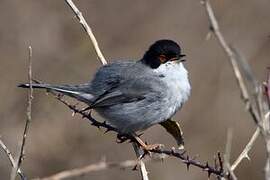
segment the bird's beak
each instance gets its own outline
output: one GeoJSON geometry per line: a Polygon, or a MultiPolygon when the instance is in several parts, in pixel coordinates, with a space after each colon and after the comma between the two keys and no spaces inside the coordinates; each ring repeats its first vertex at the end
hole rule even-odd
{"type": "Polygon", "coordinates": [[[174,61],[178,63],[183,62],[184,62],[187,60],[182,58],[186,56],[187,55],[181,54],[183,55],[180,55],[176,58],[174,58],[170,61],[174,61]]]}

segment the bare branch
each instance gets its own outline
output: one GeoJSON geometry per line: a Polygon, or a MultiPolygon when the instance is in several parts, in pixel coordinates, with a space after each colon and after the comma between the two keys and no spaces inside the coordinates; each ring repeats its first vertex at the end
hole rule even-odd
{"type": "Polygon", "coordinates": [[[148,176],[148,172],[147,171],[144,163],[142,159],[142,158],[144,154],[144,153],[140,148],[137,143],[133,142],[132,144],[135,152],[136,154],[137,159],[138,157],[138,163],[140,167],[140,171],[142,179],[143,180],[149,180],[148,176]]]}
{"type": "Polygon", "coordinates": [[[251,149],[253,146],[256,140],[260,134],[260,128],[258,127],[257,126],[256,130],[252,136],[248,143],[243,150],[236,160],[234,162],[231,167],[231,169],[233,172],[236,168],[244,158],[247,158],[249,161],[250,159],[248,154],[251,149]]]}
{"type": "Polygon", "coordinates": [[[30,87],[29,89],[28,98],[28,102],[27,113],[26,111],[27,116],[24,129],[23,135],[22,142],[19,153],[18,159],[13,169],[12,168],[11,176],[11,180],[15,180],[17,174],[17,170],[20,168],[20,164],[21,165],[25,155],[25,148],[27,136],[31,121],[32,105],[33,94],[32,81],[32,49],[30,45],[29,47],[29,65],[28,78],[30,87]]]}
{"type": "Polygon", "coordinates": [[[229,173],[232,180],[237,180],[237,178],[233,171],[232,171],[230,163],[231,145],[232,147],[232,129],[228,129],[227,137],[226,148],[225,146],[224,162],[225,167],[229,173]]]}
{"type": "MultiPolygon", "coordinates": [[[[60,172],[50,176],[42,178],[36,178],[32,180],[60,180],[69,178],[77,178],[85,175],[92,172],[106,170],[106,169],[117,168],[123,169],[133,167],[137,165],[139,161],[135,160],[127,160],[120,162],[107,162],[103,160],[98,163],[89,165],[84,167],[67,170],[60,172]]],[[[161,160],[159,159],[152,159],[155,160],[161,160]]]]}
{"type": "Polygon", "coordinates": [[[208,0],[203,0],[203,4],[205,5],[206,11],[212,28],[210,28],[218,40],[220,44],[229,58],[236,78],[241,91],[243,101],[245,102],[250,113],[258,128],[247,145],[234,164],[232,169],[235,169],[242,159],[247,156],[248,151],[250,150],[254,143],[260,133],[263,135],[265,142],[267,154],[267,161],[265,167],[265,179],[270,180],[270,132],[269,115],[268,117],[269,109],[269,102],[264,98],[262,89],[260,85],[258,84],[256,79],[253,73],[251,72],[249,64],[244,59],[240,57],[236,50],[231,48],[227,43],[224,38],[219,29],[219,26],[215,17],[211,6],[208,0]],[[243,75],[245,76],[247,81],[252,88],[253,88],[251,92],[249,92],[246,85],[244,81],[243,75]]]}
{"type": "Polygon", "coordinates": [[[245,101],[249,100],[247,88],[244,83],[243,77],[241,75],[240,70],[237,64],[237,59],[236,61],[235,55],[232,50],[227,43],[224,38],[221,32],[217,21],[214,15],[213,9],[212,8],[209,2],[209,0],[204,0],[203,3],[205,6],[207,12],[211,27],[210,28],[218,40],[219,40],[220,44],[225,52],[228,56],[229,58],[234,71],[234,73],[240,88],[241,89],[242,97],[244,100],[245,101]]]}
{"type": "MultiPolygon", "coordinates": [[[[1,147],[4,151],[8,158],[10,162],[12,167],[15,167],[16,163],[15,165],[15,161],[10,151],[1,139],[0,140],[0,145],[1,147]]],[[[20,176],[22,180],[27,180],[26,176],[24,174],[20,168],[19,167],[17,171],[20,176]]]]}
{"type": "Polygon", "coordinates": [[[103,65],[107,64],[107,62],[104,57],[100,49],[97,41],[91,29],[84,18],[82,14],[73,2],[72,0],[65,0],[65,1],[69,6],[75,14],[76,16],[79,21],[79,22],[87,33],[91,40],[94,46],[96,52],[99,59],[103,65]]]}
{"type": "Polygon", "coordinates": [[[265,86],[266,94],[268,101],[269,106],[270,104],[270,67],[268,67],[268,73],[267,77],[268,75],[265,86]]]}
{"type": "MultiPolygon", "coordinates": [[[[236,53],[235,55],[236,50],[231,48],[226,41],[220,30],[218,23],[216,19],[212,8],[210,4],[209,0],[203,0],[203,6],[204,4],[209,19],[210,25],[210,29],[218,40],[221,46],[225,52],[229,59],[235,76],[241,92],[241,97],[250,113],[256,123],[258,123],[260,119],[259,111],[257,105],[257,104],[252,103],[251,100],[249,93],[240,69],[238,63],[242,64],[241,65],[245,64],[244,70],[248,69],[250,68],[245,68],[249,65],[238,57],[236,57],[236,53]]],[[[254,76],[249,74],[251,73],[246,71],[245,71],[250,76],[254,76]]],[[[259,89],[257,88],[259,87],[254,87],[255,90],[259,89]]],[[[251,85],[254,85],[253,81],[251,85]]]]}

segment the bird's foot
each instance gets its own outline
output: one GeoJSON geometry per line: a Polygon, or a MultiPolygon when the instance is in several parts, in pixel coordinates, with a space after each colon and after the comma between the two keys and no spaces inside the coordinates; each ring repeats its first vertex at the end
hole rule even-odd
{"type": "Polygon", "coordinates": [[[143,142],[140,138],[141,137],[135,136],[134,137],[137,143],[141,146],[144,151],[149,152],[153,150],[156,150],[161,148],[165,146],[162,144],[147,144],[143,142]]]}
{"type": "Polygon", "coordinates": [[[145,151],[149,151],[156,150],[163,148],[165,146],[162,144],[148,144],[150,145],[146,144],[145,145],[147,146],[142,146],[142,147],[145,151]]]}

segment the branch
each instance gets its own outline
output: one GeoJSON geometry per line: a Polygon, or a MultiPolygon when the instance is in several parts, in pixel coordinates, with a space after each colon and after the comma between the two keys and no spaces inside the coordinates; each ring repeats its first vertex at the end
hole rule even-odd
{"type": "Polygon", "coordinates": [[[133,142],[133,144],[132,142],[133,148],[135,152],[136,156],[138,160],[138,162],[136,163],[138,163],[140,167],[140,171],[142,179],[143,180],[149,180],[148,176],[148,172],[147,171],[144,163],[142,159],[144,155],[144,153],[142,149],[140,149],[139,145],[137,143],[133,142]]]}
{"type": "MultiPolygon", "coordinates": [[[[100,171],[113,168],[118,168],[123,169],[136,166],[138,163],[138,161],[136,160],[127,160],[120,162],[107,162],[103,160],[98,163],[89,165],[84,167],[67,170],[60,172],[50,176],[42,178],[36,178],[32,180],[60,180],[69,178],[69,179],[73,178],[77,178],[85,175],[91,172],[100,171]]],[[[161,160],[157,158],[153,160],[161,160]]]]}
{"type": "Polygon", "coordinates": [[[12,168],[11,176],[10,180],[15,180],[17,173],[18,168],[20,168],[20,164],[21,165],[25,155],[25,148],[27,136],[31,121],[32,102],[33,96],[32,79],[32,49],[30,45],[29,48],[29,66],[28,77],[30,88],[29,87],[28,100],[28,105],[26,114],[27,116],[24,129],[23,135],[22,142],[19,153],[18,159],[13,169],[12,168]]]}
{"type": "MultiPolygon", "coordinates": [[[[186,152],[175,150],[175,148],[170,148],[172,149],[158,149],[150,150],[150,152],[162,155],[167,155],[171,157],[174,157],[181,160],[182,163],[186,164],[188,169],[191,165],[197,167],[208,173],[208,176],[211,176],[211,174],[214,174],[219,177],[224,177],[228,179],[231,179],[229,175],[229,174],[224,171],[223,165],[219,152],[218,154],[220,165],[215,167],[211,166],[210,166],[208,162],[204,163],[202,163],[194,158],[190,158],[190,156],[185,154],[187,153],[186,152]]],[[[106,133],[110,131],[117,133],[118,142],[121,143],[127,141],[131,142],[135,142],[134,138],[135,137],[124,134],[119,134],[117,129],[112,126],[111,126],[105,122],[100,122],[94,119],[91,115],[91,110],[89,113],[83,110],[81,110],[74,105],[69,104],[66,100],[63,99],[64,96],[60,94],[55,93],[51,91],[48,91],[53,94],[56,99],[57,99],[65,105],[70,109],[76,114],[76,113],[80,114],[83,118],[87,118],[91,123],[94,126],[100,129],[100,128],[104,128],[106,133]]],[[[142,157],[146,156],[145,155],[144,153],[142,157]]],[[[142,172],[140,173],[144,173],[146,172],[142,172]]]]}
{"type": "MultiPolygon", "coordinates": [[[[258,123],[260,119],[260,116],[257,107],[251,102],[251,98],[248,91],[247,87],[245,83],[238,64],[239,63],[242,65],[245,70],[249,69],[249,65],[243,60],[242,61],[240,57],[237,58],[235,54],[236,50],[231,48],[226,41],[220,30],[219,26],[210,3],[209,0],[202,0],[203,4],[205,7],[208,17],[210,24],[210,29],[218,40],[222,48],[228,57],[230,61],[231,65],[241,93],[241,97],[246,106],[250,113],[256,123],[258,123]]],[[[254,75],[250,73],[252,72],[244,71],[251,77],[254,75]]],[[[257,86],[253,88],[256,90],[258,89],[257,85],[252,82],[252,85],[257,86]]]]}
{"type": "Polygon", "coordinates": [[[268,101],[269,106],[270,104],[270,67],[268,67],[268,72],[267,79],[265,83],[265,91],[268,101]]]}
{"type": "MultiPolygon", "coordinates": [[[[0,138],[0,145],[1,147],[4,151],[10,162],[12,167],[14,168],[16,164],[15,165],[15,161],[10,151],[7,147],[0,138]]],[[[26,176],[24,174],[20,168],[19,167],[17,171],[20,176],[22,180],[27,180],[26,176]]]]}
{"type": "Polygon", "coordinates": [[[227,140],[225,150],[224,159],[224,163],[225,167],[229,173],[232,180],[237,180],[237,178],[232,169],[230,163],[231,145],[232,147],[232,129],[228,129],[227,136],[227,140]]]}
{"type": "MultiPolygon", "coordinates": [[[[233,49],[228,45],[219,29],[219,26],[213,12],[213,10],[208,0],[203,0],[208,17],[211,25],[210,29],[214,34],[218,40],[221,46],[229,58],[238,84],[241,91],[241,95],[242,99],[246,105],[248,110],[251,115],[257,126],[257,130],[253,135],[251,139],[233,165],[233,169],[235,169],[242,159],[247,156],[248,152],[252,147],[260,132],[263,135],[265,142],[267,154],[267,161],[265,167],[265,179],[270,180],[270,135],[269,114],[269,110],[270,102],[265,99],[263,95],[262,89],[252,72],[250,67],[246,60],[240,57],[238,52],[234,49],[233,49]],[[252,93],[248,92],[247,86],[244,81],[243,74],[252,89],[252,93]],[[242,69],[242,73],[241,75],[240,66],[242,69]]],[[[267,94],[269,91],[267,88],[267,94]]]]}
{"type": "Polygon", "coordinates": [[[257,138],[260,134],[260,128],[258,127],[257,126],[256,130],[252,136],[248,143],[243,150],[236,160],[234,162],[231,167],[231,169],[233,172],[236,168],[244,158],[247,158],[249,161],[250,159],[248,154],[251,149],[253,146],[257,138]]]}
{"type": "Polygon", "coordinates": [[[75,14],[79,22],[87,33],[91,40],[93,44],[97,55],[102,64],[105,65],[107,64],[107,62],[104,57],[100,49],[97,41],[91,29],[84,18],[82,14],[73,2],[72,0],[65,0],[65,1],[69,6],[75,14]]]}

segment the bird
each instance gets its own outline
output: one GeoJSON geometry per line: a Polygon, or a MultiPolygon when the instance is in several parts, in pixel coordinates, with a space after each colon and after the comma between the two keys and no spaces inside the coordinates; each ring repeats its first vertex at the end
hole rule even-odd
{"type": "MultiPolygon", "coordinates": [[[[167,130],[176,140],[179,146],[183,145],[182,131],[179,124],[171,119],[189,98],[191,90],[191,87],[188,76],[188,72],[183,63],[186,55],[182,54],[182,50],[178,43],[169,39],[161,39],[150,45],[148,49],[140,59],[136,61],[116,61],[100,67],[95,74],[92,80],[83,84],[73,85],[66,84],[62,85],[54,85],[43,83],[32,83],[32,88],[39,88],[60,93],[76,99],[86,104],[89,108],[94,110],[110,124],[117,129],[120,134],[125,134],[132,135],[144,149],[150,150],[156,146],[147,145],[142,141],[136,133],[141,132],[154,125],[159,124],[167,130]]],[[[30,83],[17,85],[23,88],[30,88],[30,83]]]]}

